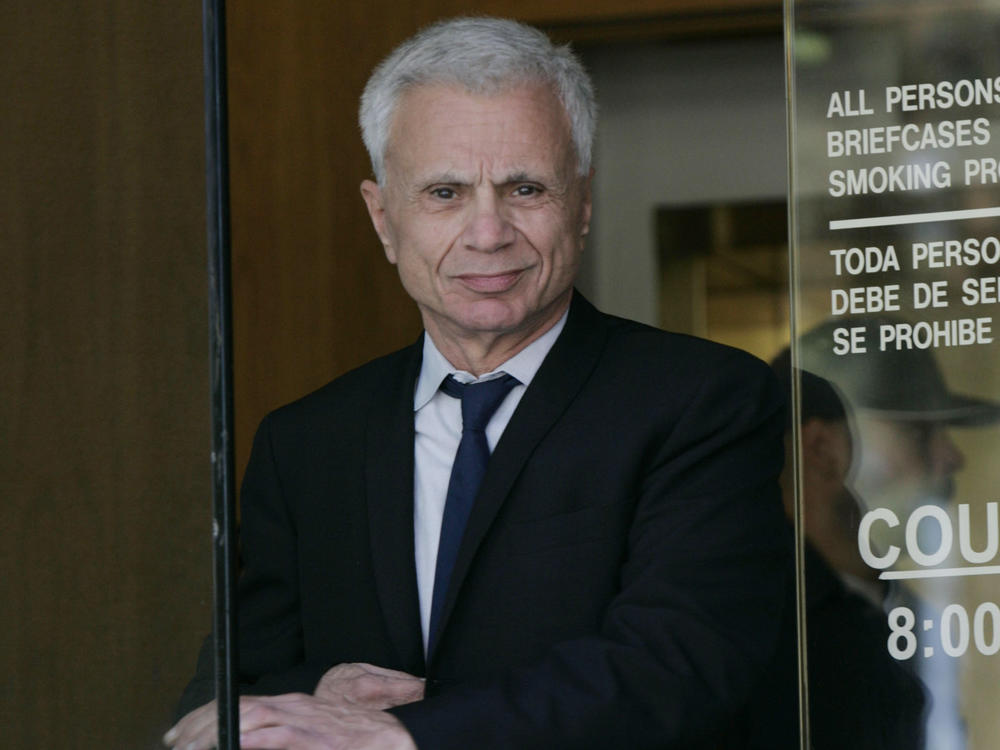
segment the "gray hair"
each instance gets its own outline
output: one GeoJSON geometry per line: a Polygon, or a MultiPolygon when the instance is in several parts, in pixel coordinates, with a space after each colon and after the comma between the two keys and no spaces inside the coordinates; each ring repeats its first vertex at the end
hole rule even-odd
{"type": "Polygon", "coordinates": [[[556,46],[539,30],[512,20],[486,17],[462,17],[436,23],[424,29],[398,47],[375,68],[362,94],[359,118],[363,140],[369,153],[377,182],[384,185],[385,171],[384,161],[392,117],[400,96],[410,87],[429,84],[456,84],[473,93],[495,94],[521,83],[542,83],[552,86],[568,116],[580,176],[590,171],[592,145],[596,126],[597,110],[592,84],[583,66],[568,46],[556,46]]]}

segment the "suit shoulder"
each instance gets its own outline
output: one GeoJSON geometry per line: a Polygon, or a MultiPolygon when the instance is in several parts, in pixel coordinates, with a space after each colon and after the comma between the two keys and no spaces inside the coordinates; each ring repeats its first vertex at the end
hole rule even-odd
{"type": "Polygon", "coordinates": [[[770,380],[772,375],[770,367],[754,355],[741,349],[688,334],[672,332],[633,321],[606,315],[609,325],[607,353],[612,361],[618,359],[626,366],[654,369],[661,375],[672,373],[676,375],[706,376],[711,373],[724,373],[756,379],[770,380]]]}
{"type": "Polygon", "coordinates": [[[721,423],[742,416],[754,421],[769,420],[785,413],[785,397],[771,368],[760,359],[745,351],[690,335],[671,332],[612,316],[605,316],[608,329],[600,363],[594,374],[595,382],[614,394],[620,404],[635,400],[649,408],[666,405],[672,411],[682,404],[702,419],[711,414],[721,423]]]}
{"type": "Polygon", "coordinates": [[[388,389],[398,389],[404,387],[408,377],[411,383],[419,366],[420,349],[417,344],[405,348],[372,360],[341,375],[312,392],[272,411],[265,419],[278,424],[308,424],[318,419],[326,422],[333,416],[364,414],[370,406],[373,399],[386,397],[388,389]]]}

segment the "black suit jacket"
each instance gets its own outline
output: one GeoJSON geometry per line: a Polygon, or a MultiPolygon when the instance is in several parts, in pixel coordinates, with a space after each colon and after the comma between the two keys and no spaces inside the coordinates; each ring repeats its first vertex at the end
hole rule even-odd
{"type": "MultiPolygon", "coordinates": [[[[413,542],[413,391],[420,364],[421,342],[358,369],[265,418],[258,431],[242,489],[240,655],[247,693],[311,692],[322,673],[336,663],[363,661],[428,677],[427,699],[394,709],[423,750],[434,748],[689,748],[715,745],[748,696],[775,643],[783,597],[785,550],[777,477],[782,463],[782,398],[766,366],[742,352],[603,315],[576,293],[564,329],[527,390],[495,449],[464,536],[447,595],[438,646],[424,659],[418,611],[413,542]]],[[[188,696],[186,709],[197,705],[201,697],[188,696]]]]}

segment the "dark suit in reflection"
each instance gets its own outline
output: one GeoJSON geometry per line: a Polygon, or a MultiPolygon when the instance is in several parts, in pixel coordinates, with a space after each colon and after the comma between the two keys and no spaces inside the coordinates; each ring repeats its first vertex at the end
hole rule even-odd
{"type": "MultiPolygon", "coordinates": [[[[919,750],[924,747],[924,713],[926,702],[924,686],[905,665],[889,656],[886,647],[889,631],[882,610],[846,587],[840,577],[808,541],[805,546],[806,612],[810,749],[817,750],[919,750]]],[[[787,694],[798,682],[797,628],[794,615],[795,595],[791,587],[787,594],[789,616],[785,618],[777,656],[768,669],[764,684],[774,688],[760,693],[746,719],[753,750],[774,750],[778,748],[799,748],[799,703],[796,695],[792,701],[776,700],[776,696],[787,694]]]]}
{"type": "Polygon", "coordinates": [[[888,654],[887,644],[890,633],[884,611],[862,596],[846,588],[838,575],[811,546],[806,546],[807,638],[810,733],[815,750],[850,748],[860,750],[917,750],[924,747],[925,692],[922,682],[903,664],[888,654]]]}
{"type": "MultiPolygon", "coordinates": [[[[860,558],[856,544],[857,525],[860,514],[858,501],[846,485],[852,454],[848,415],[842,399],[829,382],[808,372],[800,372],[800,385],[803,526],[805,530],[804,565],[806,604],[806,648],[810,746],[816,750],[919,750],[924,747],[925,689],[906,664],[896,660],[888,653],[889,626],[882,606],[880,583],[860,558]],[[846,580],[859,581],[874,591],[871,599],[844,585],[846,580]]],[[[774,680],[787,680],[795,665],[796,628],[793,619],[785,620],[783,646],[771,670],[774,680]]],[[[787,717],[772,724],[765,723],[757,747],[793,747],[793,737],[779,733],[788,723],[787,717]]],[[[775,360],[774,369],[791,393],[791,371],[787,353],[775,360]]],[[[794,501],[789,467],[783,479],[786,510],[791,518],[794,501]]]]}

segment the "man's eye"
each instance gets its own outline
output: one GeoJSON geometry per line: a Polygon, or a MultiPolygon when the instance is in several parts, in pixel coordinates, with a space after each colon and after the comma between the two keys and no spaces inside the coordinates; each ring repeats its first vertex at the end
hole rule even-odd
{"type": "Polygon", "coordinates": [[[520,197],[532,197],[542,193],[541,189],[536,185],[528,184],[518,185],[514,190],[514,195],[520,197]]]}
{"type": "Polygon", "coordinates": [[[456,197],[457,195],[456,191],[449,187],[438,187],[431,189],[430,193],[433,197],[444,200],[450,200],[456,197]]]}

